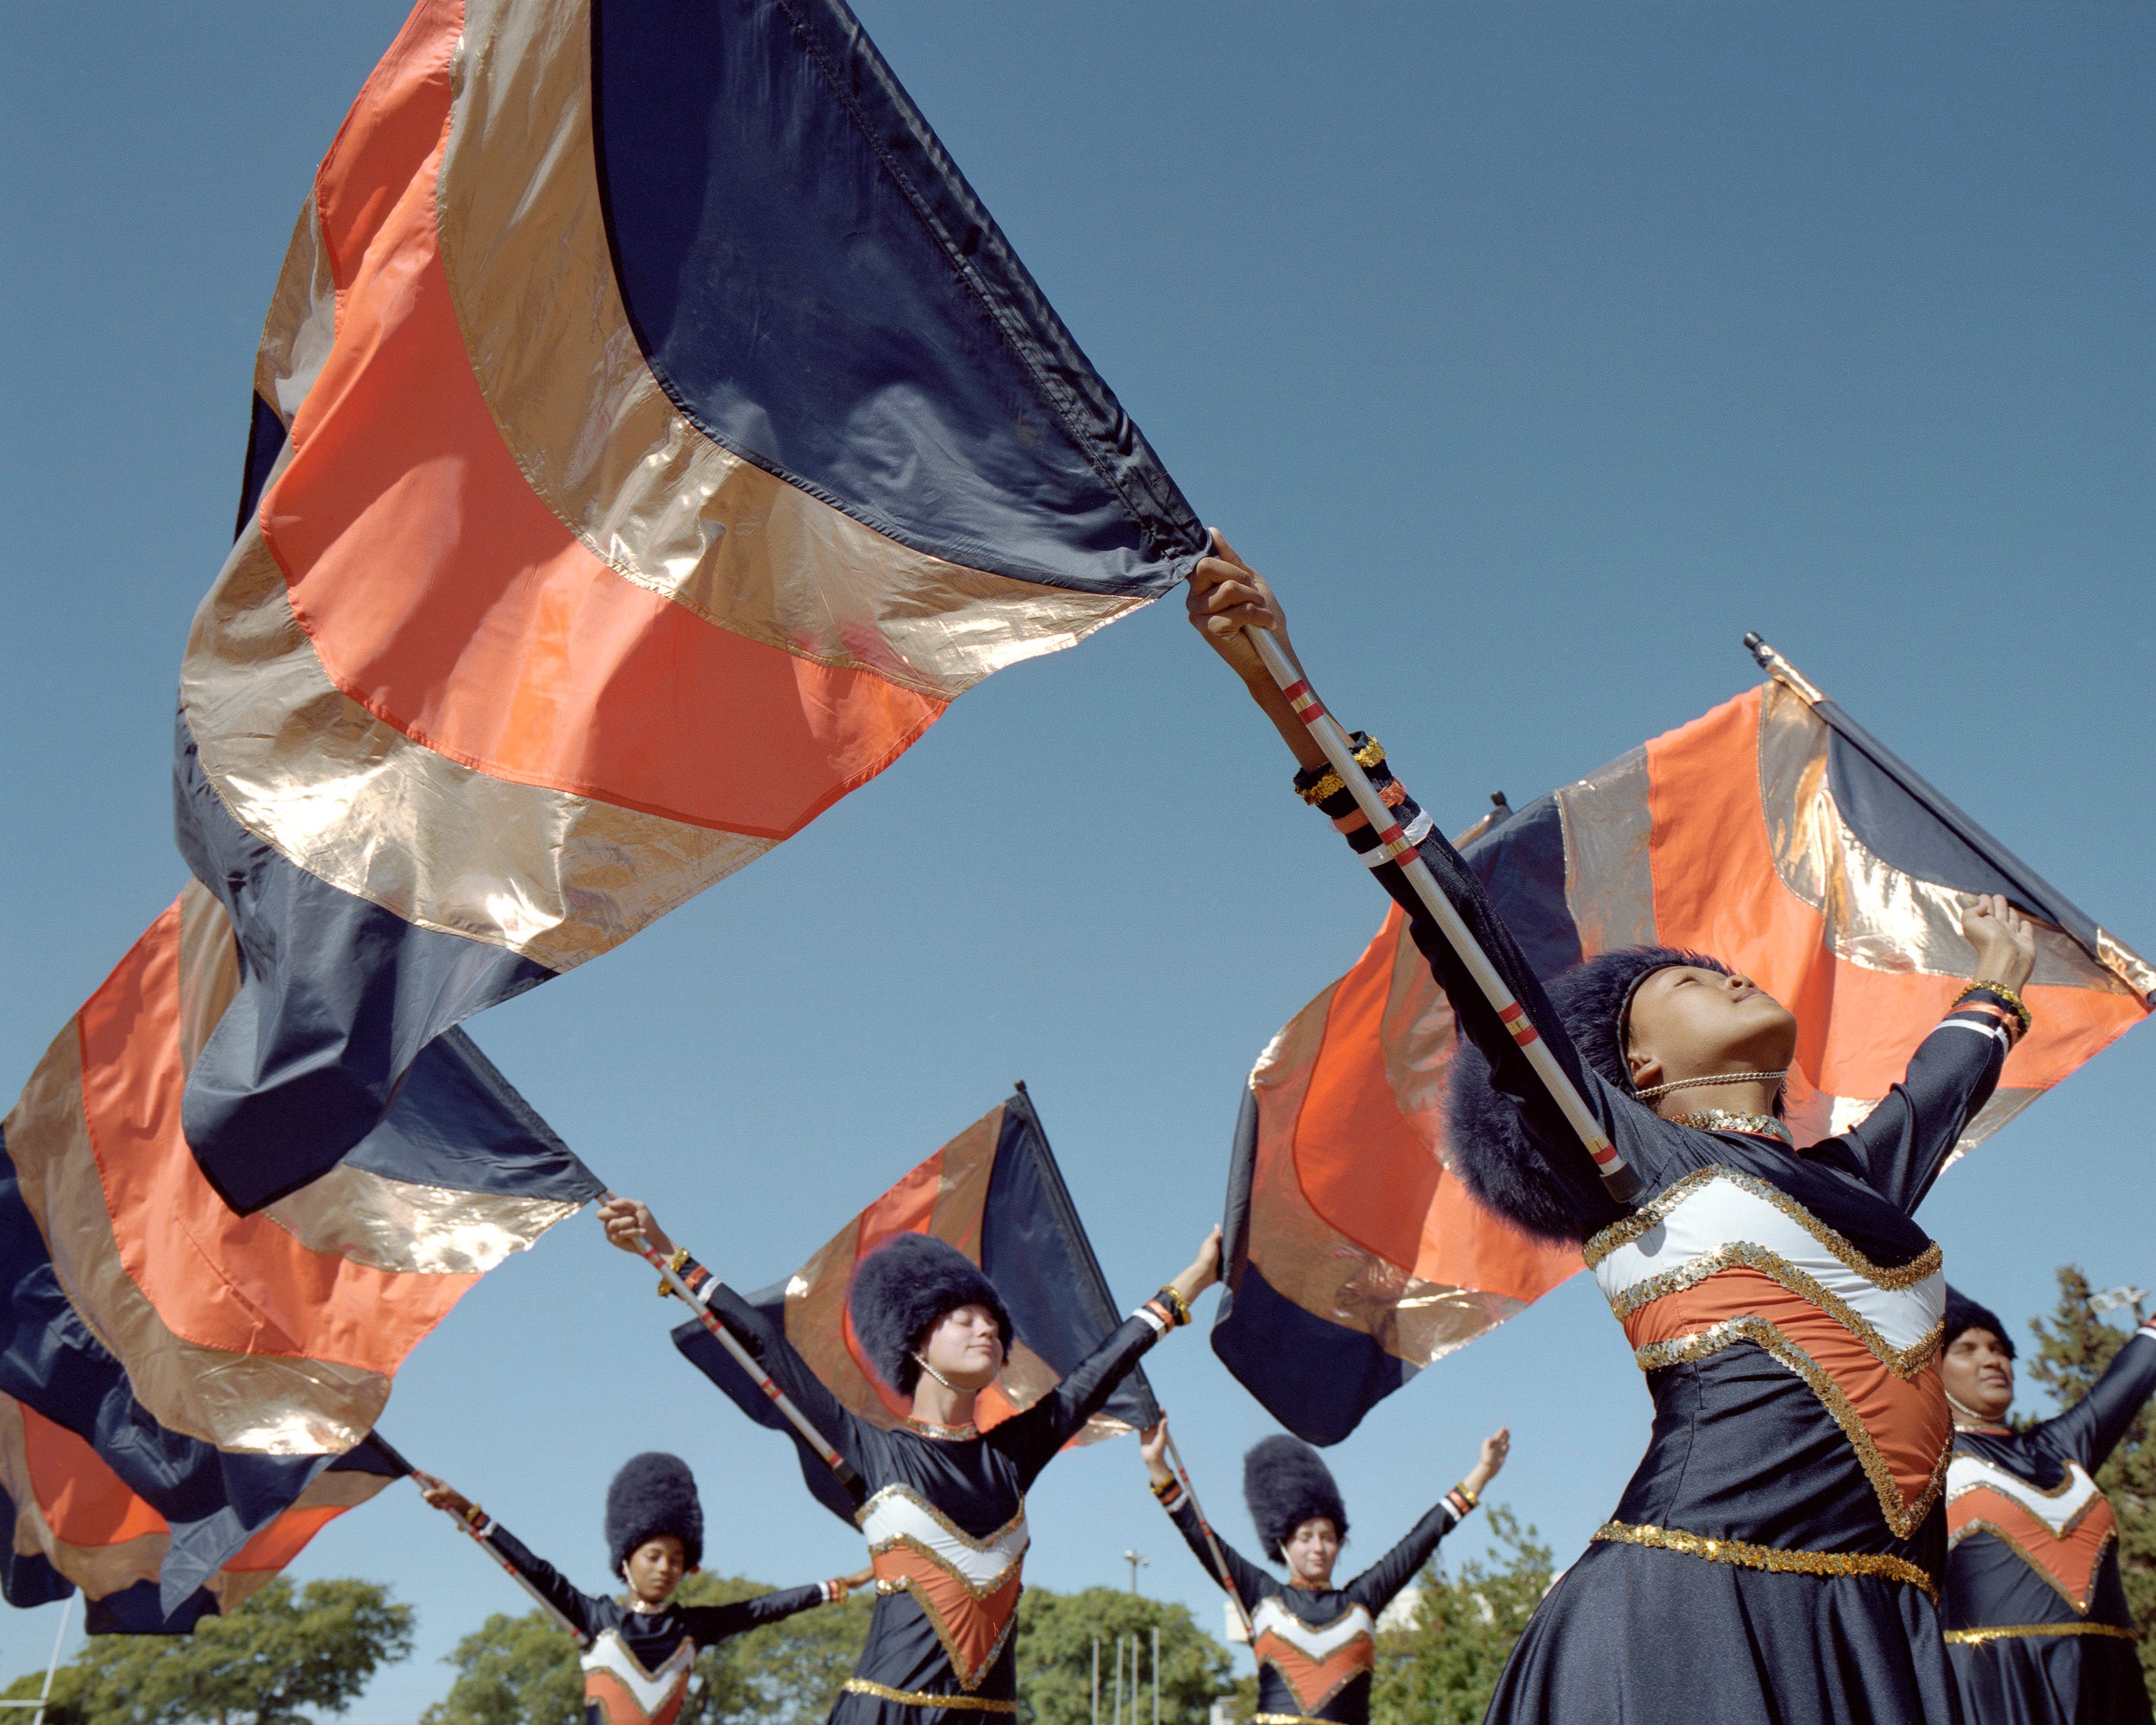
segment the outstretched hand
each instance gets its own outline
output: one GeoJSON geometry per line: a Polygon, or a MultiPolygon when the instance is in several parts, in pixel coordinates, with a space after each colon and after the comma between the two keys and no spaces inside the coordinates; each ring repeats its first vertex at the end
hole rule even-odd
{"type": "Polygon", "coordinates": [[[1210,530],[1213,551],[1198,562],[1188,581],[1186,614],[1207,643],[1252,689],[1270,689],[1271,680],[1244,630],[1251,626],[1270,630],[1287,646],[1285,618],[1269,584],[1236,553],[1216,528],[1210,530]]]}
{"type": "Polygon", "coordinates": [[[1508,1457],[1510,1442],[1509,1427],[1503,1427],[1482,1442],[1478,1464],[1463,1482],[1470,1492],[1479,1497],[1504,1465],[1508,1457]]]}
{"type": "Polygon", "coordinates": [[[1997,982],[2018,992],[2027,982],[2033,970],[2035,950],[2034,931],[2029,922],[2000,894],[1977,894],[1961,913],[1962,931],[1976,950],[1976,981],[1997,982]]]}
{"type": "Polygon", "coordinates": [[[421,1490],[423,1500],[430,1506],[468,1521],[474,1506],[463,1496],[438,1477],[415,1470],[412,1477],[421,1490]]]}
{"type": "Polygon", "coordinates": [[[1209,1233],[1194,1262],[1170,1283],[1188,1304],[1219,1280],[1223,1232],[1216,1225],[1209,1233]]]}
{"type": "Polygon", "coordinates": [[[674,1242],[659,1226],[648,1207],[642,1201],[611,1195],[598,1208],[597,1214],[604,1226],[608,1243],[641,1258],[646,1243],[662,1256],[670,1257],[675,1249],[674,1242]]]}
{"type": "Polygon", "coordinates": [[[1162,1418],[1154,1427],[1140,1433],[1140,1452],[1147,1469],[1149,1478],[1156,1485],[1166,1484],[1173,1477],[1166,1458],[1169,1434],[1167,1418],[1164,1412],[1162,1418]]]}

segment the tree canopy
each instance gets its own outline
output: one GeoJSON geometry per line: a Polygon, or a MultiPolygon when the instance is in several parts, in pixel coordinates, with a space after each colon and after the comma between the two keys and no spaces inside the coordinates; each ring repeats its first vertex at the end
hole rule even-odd
{"type": "MultiPolygon", "coordinates": [[[[55,1676],[48,1725],[304,1725],[310,1712],[341,1713],[358,1697],[379,1668],[410,1657],[414,1614],[378,1584],[350,1579],[314,1581],[298,1591],[280,1576],[231,1614],[205,1618],[188,1636],[93,1636],[55,1676]]],[[[35,1699],[44,1682],[42,1671],[19,1678],[7,1690],[8,1698],[35,1699]]]]}
{"type": "MultiPolygon", "coordinates": [[[[2129,1606],[2140,1630],[2140,1656],[2147,1678],[2156,1682],[2156,1420],[2145,1405],[2096,1478],[2110,1500],[2118,1527],[2118,1558],[2129,1606]]],[[[2085,1275],[2075,1265],[2057,1270],[2060,1297],[2051,1318],[2030,1320],[2039,1348],[2025,1363],[2028,1380],[2049,1392],[2062,1412],[2078,1402],[2126,1342],[2129,1333],[2097,1314],[2092,1304],[2093,1291],[2085,1275]]],[[[2137,1324],[2143,1315],[2138,1305],[2134,1314],[2137,1324]]]]}
{"type": "Polygon", "coordinates": [[[1380,1632],[1372,1695],[1372,1725],[1479,1725],[1510,1652],[1551,1582],[1551,1551],[1505,1506],[1489,1509],[1489,1533],[1499,1551],[1489,1559],[1470,1559],[1449,1579],[1434,1557],[1418,1579],[1420,1592],[1414,1628],[1380,1632]]]}
{"type": "Polygon", "coordinates": [[[1231,1692],[1229,1658],[1224,1647],[1198,1628],[1187,1608],[1113,1589],[1094,1588],[1067,1595],[1029,1588],[1021,1596],[1018,1621],[1017,1667],[1022,1718],[1032,1725],[1086,1725],[1090,1719],[1094,1642],[1100,1649],[1100,1720],[1111,1721],[1118,1638],[1137,1637],[1138,1658],[1134,1676],[1125,1653],[1125,1725],[1150,1725],[1152,1684],[1152,1631],[1159,1629],[1162,1725],[1204,1725],[1214,1698],[1231,1692]],[[1144,1700],[1133,1714],[1131,1691],[1134,1686],[1144,1700]]]}

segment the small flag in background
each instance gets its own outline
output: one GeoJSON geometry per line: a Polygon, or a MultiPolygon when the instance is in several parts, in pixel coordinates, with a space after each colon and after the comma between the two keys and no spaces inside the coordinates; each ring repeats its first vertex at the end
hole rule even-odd
{"type": "MultiPolygon", "coordinates": [[[[1027,1093],[1023,1088],[893,1184],[786,1281],[747,1297],[786,1337],[837,1398],[860,1418],[889,1427],[904,1421],[909,1404],[878,1380],[859,1348],[844,1303],[856,1264],[902,1232],[926,1233],[944,1239],[981,1266],[1010,1311],[1016,1337],[1001,1377],[977,1400],[977,1423],[985,1430],[1033,1404],[1081,1363],[1122,1320],[1027,1093]]],[[[674,1330],[675,1346],[760,1424],[791,1432],[761,1392],[698,1322],[674,1330]]],[[[1142,1371],[1132,1371],[1076,1440],[1081,1444],[1151,1426],[1160,1414],[1142,1371]]],[[[805,1479],[818,1500],[850,1524],[857,1509],[826,1465],[797,1441],[805,1479]]]]}
{"type": "MultiPolygon", "coordinates": [[[[351,1484],[331,1460],[362,1446],[386,1401],[397,1367],[481,1274],[598,1195],[600,1184],[459,1032],[436,1039],[415,1063],[387,1116],[336,1168],[250,1216],[232,1210],[201,1175],[180,1130],[181,1093],[196,1054],[237,997],[241,962],[229,919],[209,892],[192,882],[137,943],[48,1050],[2,1128],[9,1164],[0,1187],[0,1296],[12,1302],[0,1388],[36,1419],[72,1433],[118,1479],[81,1488],[103,1502],[117,1488],[144,1503],[129,1526],[156,1520],[168,1614],[235,1561],[243,1546],[273,1554],[277,1520],[351,1484]]],[[[23,1516],[50,1498],[9,1474],[22,1552],[23,1516]]],[[[66,1528],[47,1515],[61,1545],[83,1546],[66,1528]]]]}
{"type": "MultiPolygon", "coordinates": [[[[1969,1150],[2148,1013],[2156,970],[2059,894],[1777,658],[1771,681],[1522,809],[1485,822],[1461,846],[1529,960],[1545,979],[1614,947],[1653,943],[1706,951],[1749,975],[1798,1015],[1801,1041],[1786,1088],[1789,1119],[1801,1145],[1847,1129],[1876,1106],[1973,972],[1974,953],[1959,931],[1964,894],[1999,892],[2038,919],[2036,972],[2024,994],[2036,1020],[1959,1147],[1969,1150]]],[[[1446,1169],[1444,1093],[1456,1032],[1450,1011],[1396,906],[1357,965],[1292,1019],[1257,1063],[1238,1124],[1226,1207],[1227,1284],[1212,1332],[1215,1352],[1277,1419],[1313,1443],[1336,1442],[1420,1369],[1501,1323],[1580,1267],[1576,1250],[1532,1242],[1481,1208],[1446,1169]]]]}
{"type": "Polygon", "coordinates": [[[196,619],[184,665],[174,768],[182,850],[235,917],[248,960],[243,994],[190,1078],[185,1130],[212,1184],[243,1210],[327,1170],[373,1127],[418,1051],[450,1025],[602,952],[779,843],[895,760],[962,691],[1006,664],[1069,645],[1180,580],[1205,545],[1195,516],[840,0],[422,0],[366,86],[316,177],[265,323],[237,543],[196,619]]]}

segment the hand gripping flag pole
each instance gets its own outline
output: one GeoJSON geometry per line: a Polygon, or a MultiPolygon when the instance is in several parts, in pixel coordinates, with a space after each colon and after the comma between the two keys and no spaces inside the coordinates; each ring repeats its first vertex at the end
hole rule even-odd
{"type": "MultiPolygon", "coordinates": [[[[530,1579],[489,1545],[478,1529],[460,1515],[447,1510],[459,1528],[551,1618],[580,1646],[585,1636],[530,1579]]],[[[377,1433],[373,1433],[375,1443],[424,1491],[426,1477],[377,1433]]]]}
{"type": "Polygon", "coordinates": [[[736,1337],[699,1299],[662,1256],[640,1233],[637,1238],[641,1252],[661,1274],[670,1291],[678,1295],[769,1400],[817,1456],[824,1462],[849,1491],[857,1491],[862,1483],[856,1471],[830,1443],[736,1337]]]}
{"type": "Polygon", "coordinates": [[[1166,1451],[1173,1470],[1198,1521],[1214,1567],[1247,1638],[1254,1639],[1254,1626],[1250,1613],[1243,1601],[1217,1539],[1196,1496],[1191,1480],[1171,1433],[1167,1440],[1166,1451]]]}
{"type": "Polygon", "coordinates": [[[1379,846],[1364,858],[1374,867],[1396,860],[1418,897],[1511,1034],[1588,1151],[1614,1200],[1629,1205],[1642,1189],[1639,1178],[1611,1143],[1516,1000],[1354,758],[1352,744],[1269,630],[1246,629],[1260,659],[1379,837],[1379,846]]]}

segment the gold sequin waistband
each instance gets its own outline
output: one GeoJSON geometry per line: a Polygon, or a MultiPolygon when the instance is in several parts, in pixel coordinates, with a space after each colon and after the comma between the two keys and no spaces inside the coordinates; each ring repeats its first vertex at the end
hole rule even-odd
{"type": "Polygon", "coordinates": [[[1307,1716],[1260,1712],[1252,1716],[1252,1725],[1337,1725],[1337,1722],[1327,1721],[1307,1716]]]}
{"type": "Polygon", "coordinates": [[[862,1678],[849,1678],[843,1686],[844,1692],[862,1695],[902,1705],[1015,1716],[1018,1710],[1016,1701],[956,1694],[941,1694],[902,1690],[862,1678]]]}
{"type": "Polygon", "coordinates": [[[1767,1546],[1734,1539],[1705,1537],[1680,1530],[1650,1525],[1626,1524],[1612,1521],[1591,1535],[1592,1541],[1622,1543],[1669,1551],[1717,1562],[1772,1572],[1807,1574],[1822,1578],[1869,1576],[1917,1586],[1936,1603],[1938,1586],[1929,1572],[1912,1562],[1890,1555],[1795,1550],[1767,1546]]]}
{"type": "Polygon", "coordinates": [[[2054,1624],[1990,1626],[1946,1631],[1944,1639],[1950,1645],[1978,1645],[2003,1639],[2058,1636],[2089,1635],[2115,1638],[2131,1641],[2139,1640],[2133,1631],[2105,1623],[2082,1622],[2054,1624]]]}

